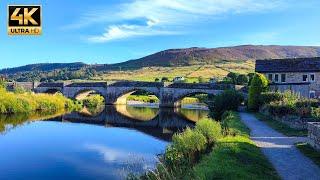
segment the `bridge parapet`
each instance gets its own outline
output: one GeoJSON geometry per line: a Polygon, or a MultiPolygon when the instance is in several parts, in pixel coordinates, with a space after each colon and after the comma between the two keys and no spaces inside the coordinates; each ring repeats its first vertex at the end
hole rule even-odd
{"type": "Polygon", "coordinates": [[[160,82],[151,82],[135,81],[117,81],[115,82],[107,82],[108,86],[113,87],[155,87],[159,88],[164,87],[164,83],[160,82]]]}
{"type": "Polygon", "coordinates": [[[220,90],[233,89],[235,88],[234,85],[228,84],[222,84],[204,83],[171,83],[173,84],[169,84],[165,87],[169,88],[173,88],[190,89],[211,89],[220,90]]]}
{"type": "Polygon", "coordinates": [[[63,88],[64,87],[64,83],[62,82],[43,82],[39,84],[38,83],[37,87],[58,87],[63,88]]]}
{"type": "Polygon", "coordinates": [[[67,87],[88,87],[86,88],[91,87],[102,87],[107,88],[107,83],[105,82],[79,82],[77,83],[71,83],[64,86],[67,87]]]}

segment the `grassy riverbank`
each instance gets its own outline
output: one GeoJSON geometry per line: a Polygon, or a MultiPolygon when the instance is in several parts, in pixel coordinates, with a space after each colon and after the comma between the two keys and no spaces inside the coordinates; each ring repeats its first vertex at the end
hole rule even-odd
{"type": "Polygon", "coordinates": [[[22,113],[45,112],[52,112],[52,113],[67,109],[70,110],[79,108],[82,105],[67,98],[60,94],[51,95],[47,94],[36,94],[29,92],[17,92],[15,93],[6,91],[3,87],[0,90],[0,114],[13,114],[22,113]]]}
{"type": "Polygon", "coordinates": [[[224,114],[223,119],[221,124],[209,119],[198,121],[194,129],[188,129],[182,133],[174,135],[172,144],[168,146],[162,159],[156,170],[147,173],[140,179],[279,179],[279,178],[276,172],[257,146],[253,142],[249,137],[249,130],[240,120],[240,118],[236,112],[229,112],[224,114]]]}

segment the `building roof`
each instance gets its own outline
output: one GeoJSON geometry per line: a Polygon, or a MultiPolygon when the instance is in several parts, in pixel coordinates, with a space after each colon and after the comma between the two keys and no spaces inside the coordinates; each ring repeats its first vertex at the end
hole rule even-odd
{"type": "Polygon", "coordinates": [[[273,72],[320,72],[320,57],[315,57],[313,58],[304,58],[284,59],[278,59],[260,60],[256,60],[256,64],[255,69],[256,72],[264,73],[273,72]]]}

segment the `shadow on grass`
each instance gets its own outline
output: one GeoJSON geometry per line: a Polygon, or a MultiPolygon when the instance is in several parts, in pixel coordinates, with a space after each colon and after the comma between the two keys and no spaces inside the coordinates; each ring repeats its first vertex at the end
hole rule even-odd
{"type": "Polygon", "coordinates": [[[269,162],[265,157],[260,150],[251,140],[246,137],[240,136],[236,136],[234,137],[229,137],[223,138],[210,154],[204,157],[199,164],[194,167],[194,176],[200,179],[280,179],[277,173],[269,162]]]}

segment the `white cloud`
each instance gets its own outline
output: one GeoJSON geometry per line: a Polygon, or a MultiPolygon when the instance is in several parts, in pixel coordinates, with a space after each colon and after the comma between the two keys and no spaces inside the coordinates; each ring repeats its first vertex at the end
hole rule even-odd
{"type": "Polygon", "coordinates": [[[175,34],[179,34],[182,28],[191,25],[203,22],[223,15],[245,13],[255,13],[272,9],[283,6],[283,0],[187,0],[134,0],[128,3],[124,3],[111,8],[101,8],[100,10],[96,9],[85,14],[79,21],[66,27],[67,28],[79,28],[89,26],[96,23],[103,23],[107,26],[106,31],[102,34],[89,37],[88,40],[94,42],[105,42],[118,39],[122,39],[139,36],[166,35],[175,34]],[[141,24],[131,23],[127,23],[131,21],[139,21],[141,24]]]}
{"type": "Polygon", "coordinates": [[[168,31],[153,29],[149,24],[154,23],[148,21],[148,26],[127,25],[113,25],[109,26],[106,30],[106,32],[101,35],[87,37],[90,42],[97,42],[97,43],[101,42],[105,42],[119,39],[123,39],[131,37],[142,36],[164,35],[170,35],[177,34],[180,32],[168,31]]]}

